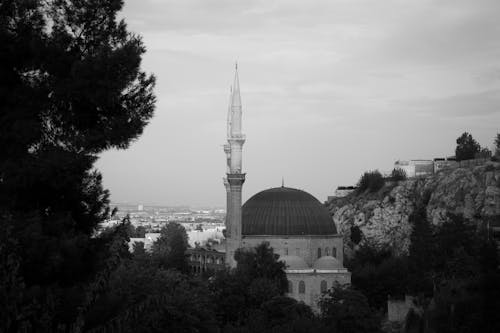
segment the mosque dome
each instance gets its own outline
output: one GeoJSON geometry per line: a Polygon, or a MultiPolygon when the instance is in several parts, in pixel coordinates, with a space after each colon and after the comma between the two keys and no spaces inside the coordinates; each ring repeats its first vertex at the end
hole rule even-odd
{"type": "Polygon", "coordinates": [[[326,207],[310,194],[301,190],[285,187],[278,187],[262,191],[251,197],[242,207],[242,233],[244,236],[255,235],[279,235],[283,236],[292,235],[330,235],[337,234],[335,224],[326,207]]]}
{"type": "Polygon", "coordinates": [[[298,256],[280,256],[279,261],[280,261],[284,262],[286,266],[285,269],[292,270],[299,270],[310,269],[304,260],[304,259],[298,256]]]}
{"type": "Polygon", "coordinates": [[[343,268],[339,261],[335,258],[331,256],[323,256],[315,261],[313,268],[319,270],[330,270],[341,269],[343,268]]]}

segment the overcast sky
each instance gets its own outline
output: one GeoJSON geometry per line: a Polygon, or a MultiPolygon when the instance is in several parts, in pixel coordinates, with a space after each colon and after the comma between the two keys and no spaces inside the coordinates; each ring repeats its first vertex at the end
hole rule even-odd
{"type": "Polygon", "coordinates": [[[149,204],[225,206],[225,191],[222,181],[225,170],[225,157],[221,145],[225,143],[228,94],[233,79],[234,61],[238,60],[243,109],[243,131],[248,137],[243,149],[243,170],[248,174],[243,189],[244,200],[264,189],[281,185],[282,176],[286,186],[304,189],[323,202],[338,186],[355,184],[364,171],[376,169],[389,172],[397,159],[429,159],[453,155],[456,138],[464,131],[470,132],[483,146],[492,147],[494,137],[500,130],[500,0],[486,0],[335,0],[320,1],[272,0],[245,1],[225,0],[127,0],[123,14],[130,30],[143,36],[147,51],[143,59],[143,68],[157,76],[156,96],[158,101],[155,115],[141,137],[128,150],[103,152],[96,166],[103,174],[105,186],[110,189],[112,201],[149,204]]]}

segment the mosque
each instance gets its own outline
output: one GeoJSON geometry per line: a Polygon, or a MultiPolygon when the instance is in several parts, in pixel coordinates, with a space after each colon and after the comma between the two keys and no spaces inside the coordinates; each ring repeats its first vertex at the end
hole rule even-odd
{"type": "Polygon", "coordinates": [[[229,267],[235,267],[234,253],[239,248],[252,248],[266,241],[286,264],[286,273],[288,281],[288,295],[315,308],[320,295],[336,283],[344,284],[350,283],[351,275],[343,265],[343,238],[337,232],[334,222],[327,209],[312,195],[304,191],[283,186],[267,189],[252,196],[246,203],[242,205],[242,188],[245,181],[245,175],[242,171],[242,149],[246,139],[242,131],[242,107],[237,65],[233,85],[230,95],[227,122],[227,142],[224,146],[227,163],[227,174],[223,179],[227,195],[226,237],[225,262],[229,267]]]}

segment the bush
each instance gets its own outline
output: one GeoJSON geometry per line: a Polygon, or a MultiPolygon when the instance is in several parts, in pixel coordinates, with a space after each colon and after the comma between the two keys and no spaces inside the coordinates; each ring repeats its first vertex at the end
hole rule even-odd
{"type": "Polygon", "coordinates": [[[477,159],[482,159],[482,158],[486,159],[490,159],[492,156],[492,151],[487,148],[481,148],[481,150],[480,151],[476,153],[474,157],[477,159]]]}
{"type": "Polygon", "coordinates": [[[350,235],[351,241],[355,244],[359,244],[362,238],[363,234],[359,227],[357,226],[352,226],[350,229],[351,233],[351,237],[350,235]]]}
{"type": "Polygon", "coordinates": [[[347,286],[334,286],[325,293],[320,299],[319,304],[321,311],[321,317],[324,323],[334,332],[352,333],[361,332],[381,332],[380,327],[380,319],[370,307],[367,299],[365,295],[359,291],[347,286]]]}
{"type": "Polygon", "coordinates": [[[398,168],[394,168],[391,173],[391,179],[395,181],[397,181],[406,180],[407,178],[406,172],[402,169],[398,168]]]}
{"type": "Polygon", "coordinates": [[[373,171],[370,171],[363,174],[358,182],[358,190],[361,192],[368,190],[370,191],[368,192],[375,192],[382,188],[385,184],[385,180],[381,173],[377,170],[373,171]]]}

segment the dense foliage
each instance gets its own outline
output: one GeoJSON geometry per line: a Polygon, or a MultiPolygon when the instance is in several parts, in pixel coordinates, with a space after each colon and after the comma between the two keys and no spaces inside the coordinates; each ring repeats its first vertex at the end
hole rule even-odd
{"type": "Polygon", "coordinates": [[[283,262],[278,261],[278,255],[274,254],[273,250],[267,243],[263,243],[253,250],[243,249],[239,249],[235,254],[235,259],[237,263],[236,269],[232,271],[221,271],[216,275],[212,285],[218,310],[218,314],[221,321],[225,324],[231,324],[235,325],[244,323],[252,312],[260,308],[263,303],[270,300],[274,297],[281,296],[285,294],[287,287],[287,280],[285,275],[283,262]]]}
{"type": "Polygon", "coordinates": [[[352,284],[361,292],[366,296],[369,304],[372,308],[383,311],[385,309],[388,296],[397,297],[402,297],[407,290],[408,278],[408,267],[406,258],[397,257],[393,257],[390,251],[384,250],[377,250],[373,247],[365,244],[360,247],[353,259],[346,262],[346,265],[352,273],[352,284]]]}
{"type": "Polygon", "coordinates": [[[414,227],[408,257],[394,257],[390,251],[378,250],[366,243],[360,246],[353,259],[347,261],[346,266],[352,271],[352,284],[367,297],[368,304],[374,309],[385,310],[387,297],[402,299],[405,294],[417,296],[422,310],[421,314],[412,313],[412,321],[415,327],[426,327],[438,332],[470,332],[478,330],[482,332],[497,332],[500,328],[500,323],[493,313],[500,310],[500,287],[498,283],[500,276],[498,256],[496,244],[461,215],[449,214],[446,222],[439,226],[432,226],[427,220],[425,205],[423,201],[409,218],[414,227]]]}
{"type": "Polygon", "coordinates": [[[496,157],[500,157],[500,133],[497,133],[497,134],[494,140],[494,146],[495,152],[494,152],[496,157]]]}
{"type": "Polygon", "coordinates": [[[394,168],[391,173],[391,174],[390,178],[395,181],[402,181],[407,179],[407,177],[406,173],[403,169],[399,168],[394,168]]]}
{"type": "Polygon", "coordinates": [[[77,316],[77,305],[85,301],[84,292],[87,284],[95,279],[95,273],[103,270],[108,257],[111,238],[91,238],[100,223],[109,216],[109,194],[102,186],[101,175],[92,168],[98,153],[110,148],[125,148],[140,135],[153,113],[155,99],[153,95],[154,78],[145,74],[140,68],[141,57],[145,50],[140,38],[128,32],[125,23],[117,19],[117,13],[123,5],[122,1],[64,0],[5,0],[0,3],[0,154],[0,219],[2,229],[9,230],[9,242],[13,245],[3,249],[10,259],[0,269],[8,274],[11,281],[18,281],[18,285],[3,286],[13,295],[11,288],[23,288],[22,294],[17,293],[18,299],[12,301],[19,313],[6,329],[16,331],[20,326],[39,331],[50,330],[57,325],[69,326],[77,316]]]}
{"type": "Polygon", "coordinates": [[[95,330],[104,329],[109,330],[118,329],[122,332],[163,332],[168,329],[177,332],[218,332],[213,303],[205,281],[194,279],[182,273],[171,267],[165,267],[163,263],[169,261],[163,259],[161,267],[156,259],[165,254],[163,253],[134,252],[133,258],[124,261],[112,274],[109,281],[109,286],[89,312],[86,318],[87,328],[95,330]]]}
{"type": "Polygon", "coordinates": [[[382,174],[377,170],[373,171],[369,171],[364,173],[359,180],[357,185],[358,189],[359,192],[363,192],[368,190],[370,192],[375,192],[382,188],[385,184],[385,180],[382,174]]]}
{"type": "Polygon", "coordinates": [[[477,153],[480,153],[481,147],[478,142],[474,139],[470,133],[464,132],[456,141],[457,147],[456,145],[455,156],[458,161],[472,159],[474,159],[477,153]]]}
{"type": "Polygon", "coordinates": [[[350,333],[371,332],[381,332],[380,327],[380,320],[370,308],[367,298],[360,292],[348,287],[337,286],[330,289],[321,299],[319,303],[321,310],[321,317],[324,323],[334,332],[350,333]]]}
{"type": "Polygon", "coordinates": [[[170,223],[161,229],[159,239],[157,239],[153,245],[153,258],[159,267],[168,268],[172,268],[184,273],[187,273],[189,270],[186,252],[188,246],[188,237],[185,228],[177,223],[170,223]]]}

